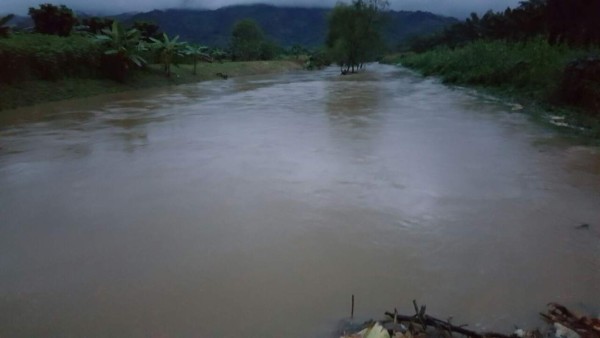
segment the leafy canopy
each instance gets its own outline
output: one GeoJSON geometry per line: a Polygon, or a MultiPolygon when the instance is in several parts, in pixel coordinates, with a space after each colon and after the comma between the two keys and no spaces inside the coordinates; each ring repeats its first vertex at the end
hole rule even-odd
{"type": "Polygon", "coordinates": [[[267,41],[263,32],[259,25],[253,20],[247,18],[236,23],[232,31],[230,50],[231,48],[231,55],[234,60],[248,61],[249,60],[261,60],[272,59],[275,55],[278,47],[274,43],[267,41]]]}
{"type": "Polygon", "coordinates": [[[157,39],[150,37],[149,39],[151,42],[150,47],[158,52],[161,62],[166,73],[169,77],[171,74],[171,66],[173,63],[175,57],[185,55],[187,43],[178,41],[179,37],[180,36],[176,36],[171,40],[166,33],[163,33],[162,40],[157,39]]]}
{"type": "Polygon", "coordinates": [[[123,61],[132,63],[139,67],[141,67],[148,63],[139,53],[145,50],[145,48],[140,40],[140,32],[135,29],[125,30],[120,22],[114,21],[111,28],[102,30],[102,34],[96,36],[96,40],[106,45],[107,49],[104,53],[107,55],[114,55],[120,57],[123,61]]]}
{"type": "Polygon", "coordinates": [[[326,40],[326,44],[333,60],[343,67],[344,66],[348,69],[357,67],[362,64],[373,59],[383,45],[383,41],[381,33],[384,18],[383,14],[389,6],[388,2],[383,0],[353,0],[352,4],[338,3],[333,9],[329,17],[329,29],[326,40]]]}
{"type": "Polygon", "coordinates": [[[69,36],[74,27],[77,23],[77,19],[73,11],[69,8],[63,5],[57,6],[48,3],[46,4],[41,4],[39,8],[29,7],[29,14],[34,22],[36,32],[50,35],[69,36]]]}

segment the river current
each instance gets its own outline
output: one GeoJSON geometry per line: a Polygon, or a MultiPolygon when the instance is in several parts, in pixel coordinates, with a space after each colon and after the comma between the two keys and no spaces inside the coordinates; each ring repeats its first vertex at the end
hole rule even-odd
{"type": "Polygon", "coordinates": [[[428,312],[480,330],[510,331],[516,325],[532,328],[541,324],[537,314],[552,300],[596,316],[600,311],[600,151],[571,144],[531,122],[513,105],[464,88],[452,88],[398,67],[370,65],[362,75],[340,76],[337,69],[240,78],[48,104],[0,113],[0,337],[329,337],[339,320],[349,315],[351,294],[356,295],[356,320],[380,317],[396,306],[400,313],[412,314],[412,299],[427,305],[428,312]]]}

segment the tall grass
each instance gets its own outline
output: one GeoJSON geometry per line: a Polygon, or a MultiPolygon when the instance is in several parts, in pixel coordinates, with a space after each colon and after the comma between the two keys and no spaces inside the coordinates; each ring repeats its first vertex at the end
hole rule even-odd
{"type": "Polygon", "coordinates": [[[419,70],[426,75],[440,75],[444,81],[450,83],[492,86],[518,90],[537,99],[548,99],[558,90],[565,66],[571,61],[586,55],[591,51],[570,48],[564,45],[551,45],[541,38],[519,43],[502,41],[477,41],[460,48],[451,49],[447,47],[438,48],[424,53],[406,55],[399,60],[402,65],[419,70]]]}

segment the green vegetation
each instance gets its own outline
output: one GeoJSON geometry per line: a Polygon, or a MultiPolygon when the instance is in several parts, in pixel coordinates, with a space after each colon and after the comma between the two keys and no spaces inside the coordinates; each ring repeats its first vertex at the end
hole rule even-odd
{"type": "Polygon", "coordinates": [[[245,19],[235,23],[232,33],[230,47],[232,59],[241,61],[258,60],[266,60],[273,59],[277,52],[278,47],[274,43],[267,41],[261,27],[253,20],[249,19],[245,19]]]}
{"type": "Polygon", "coordinates": [[[382,40],[381,33],[383,17],[383,13],[389,5],[387,1],[381,0],[353,0],[352,4],[348,5],[343,3],[338,3],[330,14],[329,23],[329,30],[326,41],[330,57],[341,67],[346,69],[342,73],[352,72],[361,67],[363,63],[374,60],[376,53],[382,49],[384,44],[382,40]]]}
{"type": "Polygon", "coordinates": [[[132,66],[141,68],[148,63],[141,53],[146,49],[140,39],[142,34],[136,29],[131,29],[127,30],[118,22],[114,20],[111,29],[103,29],[102,34],[95,37],[95,41],[102,45],[104,51],[103,66],[107,74],[112,78],[118,81],[124,81],[128,75],[132,66]]]}
{"type": "MultiPolygon", "coordinates": [[[[222,50],[196,45],[192,46],[176,37],[171,38],[165,32],[158,36],[159,26],[150,22],[136,22],[128,27],[117,20],[98,18],[88,18],[80,22],[68,7],[43,4],[37,8],[30,8],[30,14],[35,24],[35,33],[20,32],[9,34],[10,29],[6,25],[12,16],[0,18],[0,32],[3,37],[0,41],[0,110],[41,102],[164,85],[185,83],[203,80],[300,68],[299,59],[292,62],[285,61],[261,62],[256,64],[223,62],[227,59],[231,59],[232,55],[222,50]],[[172,65],[183,65],[175,72],[172,65]]],[[[280,49],[267,40],[259,27],[250,21],[244,21],[234,30],[233,39],[237,44],[238,60],[271,60],[279,57],[280,49]]]]}
{"type": "MultiPolygon", "coordinates": [[[[161,40],[150,37],[151,45],[150,43],[150,48],[158,52],[159,57],[165,73],[169,78],[171,75],[171,67],[174,61],[174,58],[178,56],[182,57],[187,50],[187,44],[182,42],[178,42],[179,36],[174,37],[173,39],[169,39],[168,35],[164,32],[161,40]]],[[[194,73],[197,71],[195,66],[194,73]]]]}
{"type": "Polygon", "coordinates": [[[111,29],[113,24],[114,20],[106,18],[93,17],[91,18],[86,18],[81,21],[81,26],[77,28],[79,28],[83,31],[87,32],[94,35],[101,34],[103,30],[107,29],[111,29]]]}
{"type": "Polygon", "coordinates": [[[212,62],[212,59],[208,53],[209,52],[209,48],[205,46],[187,45],[185,52],[184,50],[185,55],[191,56],[193,63],[193,74],[197,76],[197,65],[199,60],[203,60],[207,61],[212,62]]]}
{"type": "Polygon", "coordinates": [[[68,77],[79,77],[83,78],[96,77],[101,75],[100,69],[102,52],[99,45],[89,38],[82,36],[74,35],[67,37],[61,37],[54,35],[30,34],[15,34],[5,39],[0,39],[0,83],[14,83],[33,79],[56,80],[68,77]]]}
{"type": "Polygon", "coordinates": [[[526,93],[533,98],[540,99],[546,99],[558,89],[562,74],[562,70],[570,60],[587,54],[585,50],[573,49],[563,45],[553,46],[543,39],[539,38],[530,41],[515,43],[500,40],[496,41],[489,41],[479,40],[459,48],[440,47],[425,53],[417,54],[409,54],[399,60],[405,66],[418,69],[426,75],[442,75],[445,81],[451,83],[470,84],[501,87],[526,93]]]}
{"type": "Polygon", "coordinates": [[[76,16],[72,10],[62,4],[60,7],[50,4],[42,4],[37,9],[33,7],[29,8],[29,14],[33,20],[35,25],[35,31],[42,34],[65,36],[69,36],[77,22],[76,16]]]}

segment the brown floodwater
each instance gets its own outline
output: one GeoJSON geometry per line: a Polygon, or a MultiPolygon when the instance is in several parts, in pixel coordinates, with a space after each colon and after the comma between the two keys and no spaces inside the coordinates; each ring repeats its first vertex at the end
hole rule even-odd
{"type": "Polygon", "coordinates": [[[241,78],[42,105],[0,114],[0,337],[327,337],[350,311],[350,295],[355,294],[357,319],[377,318],[397,306],[401,313],[412,313],[413,298],[426,305],[430,313],[481,329],[509,331],[515,326],[540,326],[537,313],[553,300],[597,316],[600,311],[600,151],[572,145],[529,121],[511,105],[467,89],[451,88],[396,67],[371,65],[365,74],[342,77],[334,70],[241,78]]]}

